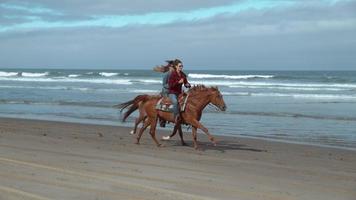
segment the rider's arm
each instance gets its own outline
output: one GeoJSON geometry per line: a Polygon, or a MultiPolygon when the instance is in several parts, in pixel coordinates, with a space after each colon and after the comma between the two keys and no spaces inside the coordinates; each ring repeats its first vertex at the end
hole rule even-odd
{"type": "Polygon", "coordinates": [[[184,85],[186,88],[190,88],[191,86],[191,85],[188,81],[185,74],[184,75],[184,85]]]}

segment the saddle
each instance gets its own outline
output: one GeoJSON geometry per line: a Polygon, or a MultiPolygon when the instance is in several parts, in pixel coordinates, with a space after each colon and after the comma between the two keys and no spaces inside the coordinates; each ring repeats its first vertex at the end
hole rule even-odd
{"type": "MultiPolygon", "coordinates": [[[[173,105],[169,97],[164,96],[160,98],[156,105],[156,109],[161,111],[168,112],[172,112],[173,106],[173,105]]],[[[184,112],[186,107],[187,102],[189,95],[189,94],[184,93],[180,95],[179,94],[178,101],[178,105],[180,108],[180,112],[184,112]]]]}

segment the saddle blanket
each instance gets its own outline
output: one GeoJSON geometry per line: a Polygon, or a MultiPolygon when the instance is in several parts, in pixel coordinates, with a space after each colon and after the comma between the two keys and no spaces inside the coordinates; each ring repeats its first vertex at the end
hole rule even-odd
{"type": "MultiPolygon", "coordinates": [[[[167,112],[172,112],[173,106],[170,99],[167,97],[164,97],[160,98],[156,105],[156,109],[159,110],[167,112]]],[[[187,102],[187,101],[189,94],[188,94],[181,97],[179,99],[180,110],[181,112],[185,111],[186,106],[187,102]]]]}

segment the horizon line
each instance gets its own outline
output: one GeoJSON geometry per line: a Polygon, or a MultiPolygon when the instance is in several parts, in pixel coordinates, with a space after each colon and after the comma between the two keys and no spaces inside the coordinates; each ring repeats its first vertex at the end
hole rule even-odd
{"type": "MultiPolygon", "coordinates": [[[[153,69],[151,68],[101,68],[94,68],[96,67],[90,68],[64,68],[58,67],[50,68],[30,67],[0,67],[0,70],[145,70],[150,71],[153,69]]],[[[241,69],[221,68],[217,69],[213,69],[209,68],[205,69],[185,69],[185,71],[205,71],[203,70],[210,71],[356,71],[355,69],[336,69],[338,70],[330,69],[241,69]]]]}

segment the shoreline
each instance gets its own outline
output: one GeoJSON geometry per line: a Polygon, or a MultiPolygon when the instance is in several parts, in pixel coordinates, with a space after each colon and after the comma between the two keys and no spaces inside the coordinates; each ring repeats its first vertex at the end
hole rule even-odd
{"type": "MultiPolygon", "coordinates": [[[[184,134],[188,146],[181,146],[178,136],[169,141],[162,141],[165,147],[157,148],[147,132],[145,132],[139,145],[133,144],[135,137],[129,134],[130,129],[125,127],[20,119],[0,118],[0,199],[65,199],[88,200],[100,199],[104,200],[117,199],[236,199],[270,200],[279,199],[353,200],[356,195],[356,159],[353,151],[305,145],[293,144],[246,138],[216,136],[218,144],[215,148],[203,134],[198,134],[200,151],[193,150],[190,134],[184,134]]],[[[159,130],[158,138],[168,132],[159,130]]]]}
{"type": "MultiPolygon", "coordinates": [[[[62,118],[61,117],[50,119],[44,119],[44,117],[32,117],[34,118],[27,117],[13,116],[15,117],[9,116],[1,116],[0,114],[0,119],[12,119],[17,120],[15,119],[26,120],[44,121],[55,122],[68,123],[83,124],[94,125],[105,126],[109,126],[127,128],[133,128],[133,122],[126,122],[127,126],[126,126],[122,124],[115,124],[115,121],[103,121],[91,119],[87,119],[67,118],[66,117],[62,118]]],[[[331,148],[343,150],[356,151],[356,148],[344,146],[338,146],[322,144],[304,142],[300,141],[294,141],[281,139],[271,138],[261,136],[261,137],[256,136],[240,135],[232,135],[222,134],[216,135],[212,135],[217,137],[238,138],[236,139],[243,138],[259,140],[275,142],[280,143],[292,144],[312,146],[319,147],[327,148],[331,148]]],[[[165,128],[163,129],[158,126],[157,127],[159,132],[165,132],[166,134],[170,134],[172,129],[174,128],[170,129],[165,128]]],[[[184,133],[191,133],[191,131],[184,131],[184,128],[183,130],[184,133]]]]}

